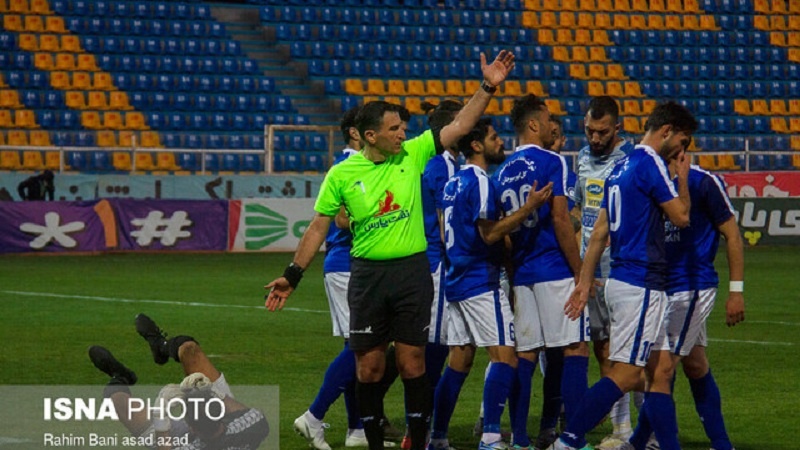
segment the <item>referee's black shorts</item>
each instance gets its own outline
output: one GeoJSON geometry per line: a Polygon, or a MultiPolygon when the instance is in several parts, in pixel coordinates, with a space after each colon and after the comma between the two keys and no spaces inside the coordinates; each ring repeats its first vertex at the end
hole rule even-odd
{"type": "Polygon", "coordinates": [[[354,351],[365,351],[385,343],[395,341],[411,345],[427,345],[430,322],[433,287],[427,255],[423,252],[408,257],[380,261],[351,258],[351,274],[348,290],[348,302],[350,310],[350,348],[354,351]]]}

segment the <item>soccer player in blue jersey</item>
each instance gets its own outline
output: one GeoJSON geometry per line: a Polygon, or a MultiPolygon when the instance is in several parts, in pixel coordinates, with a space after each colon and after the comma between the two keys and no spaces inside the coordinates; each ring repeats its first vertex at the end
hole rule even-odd
{"type": "Polygon", "coordinates": [[[588,353],[588,321],[582,315],[578,321],[564,317],[563,308],[574,286],[581,264],[575,233],[568,207],[567,190],[567,167],[565,159],[557,153],[547,150],[554,142],[550,114],[544,101],[530,93],[515,100],[510,114],[520,144],[515,151],[498,170],[493,178],[504,215],[510,215],[518,211],[533,185],[553,183],[553,196],[551,201],[541,206],[510,234],[513,271],[512,284],[515,297],[515,324],[517,333],[518,379],[510,407],[514,444],[524,448],[530,446],[527,429],[532,377],[540,350],[545,347],[564,348],[561,394],[568,419],[587,387],[588,353]]]}
{"type": "Polygon", "coordinates": [[[496,203],[493,186],[486,172],[488,165],[503,162],[503,142],[487,118],[480,120],[470,133],[461,139],[458,147],[467,160],[467,164],[446,184],[443,197],[447,270],[445,287],[448,310],[448,342],[450,346],[449,362],[437,387],[434,406],[434,424],[429,448],[450,448],[445,434],[460,391],[472,365],[477,347],[486,347],[492,363],[484,388],[484,427],[479,449],[506,449],[500,434],[500,418],[514,380],[516,362],[513,318],[508,300],[500,287],[500,273],[503,254],[503,238],[549,198],[552,188],[550,184],[539,190],[533,185],[526,200],[515,213],[501,219],[501,213],[496,203]]]}
{"type": "MultiPolygon", "coordinates": [[[[688,181],[692,206],[689,227],[679,228],[666,221],[666,251],[669,270],[667,291],[669,298],[666,313],[666,340],[660,344],[661,350],[671,352],[673,369],[680,358],[689,382],[696,408],[714,450],[733,450],[732,445],[726,431],[722,414],[719,388],[710,370],[705,348],[707,344],[706,321],[714,306],[719,280],[714,263],[721,235],[725,238],[730,281],[729,294],[726,304],[726,322],[731,327],[744,320],[744,306],[743,287],[744,265],[743,244],[732,206],[726,193],[723,182],[719,178],[697,166],[691,166],[688,181]]],[[[652,430],[651,423],[655,419],[640,414],[639,424],[628,448],[641,449],[645,447],[652,430]]],[[[676,169],[674,161],[670,168],[676,169]]]]}
{"type": "Polygon", "coordinates": [[[555,450],[580,449],[586,446],[585,435],[597,425],[623,395],[639,386],[642,373],[646,375],[646,391],[650,393],[642,408],[642,414],[658,419],[651,422],[662,450],[679,449],[675,408],[671,395],[671,377],[666,376],[671,362],[670,354],[655,346],[666,331],[664,321],[668,265],[666,261],[664,215],[678,228],[688,227],[691,202],[688,189],[689,160],[684,154],[697,127],[697,121],[685,107],[674,102],[658,104],[648,119],[642,141],[628,156],[618,161],[605,182],[604,195],[585,256],[579,282],[565,306],[565,315],[577,319],[583,311],[593,286],[596,267],[610,236],[611,270],[606,285],[606,294],[611,318],[609,358],[613,363],[607,374],[586,392],[577,410],[568,419],[567,429],[550,448],[555,450]],[[677,192],[667,169],[667,162],[675,158],[678,181],[677,192]]]}
{"type": "MultiPolygon", "coordinates": [[[[598,217],[603,196],[605,180],[618,160],[624,157],[633,150],[634,146],[620,136],[619,109],[616,99],[609,96],[597,96],[590,100],[585,116],[585,133],[588,144],[581,149],[578,156],[578,181],[575,191],[576,202],[579,207],[582,227],[581,238],[581,255],[585,254],[594,225],[598,217]]],[[[610,361],[608,361],[610,320],[603,287],[596,287],[587,305],[591,319],[590,324],[594,353],[600,367],[601,376],[605,376],[610,368],[610,361]]],[[[632,432],[630,410],[630,394],[626,393],[614,406],[609,414],[614,431],[598,445],[598,449],[612,449],[626,441],[632,432]]],[[[610,268],[610,249],[606,246],[595,274],[597,280],[604,281],[608,276],[610,268]]]]}

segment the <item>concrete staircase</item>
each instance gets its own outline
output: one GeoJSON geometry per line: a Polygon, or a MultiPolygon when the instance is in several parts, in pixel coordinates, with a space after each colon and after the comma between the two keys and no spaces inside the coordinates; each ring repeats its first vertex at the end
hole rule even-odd
{"type": "Polygon", "coordinates": [[[258,7],[249,7],[244,5],[212,4],[211,11],[213,17],[224,24],[231,37],[239,42],[246,56],[256,61],[263,74],[274,79],[276,86],[282,94],[290,97],[293,107],[300,113],[308,116],[312,125],[337,125],[340,116],[337,104],[325,96],[322,82],[313,82],[309,77],[306,63],[291,59],[288,45],[275,42],[275,30],[264,26],[259,21],[258,7]]]}

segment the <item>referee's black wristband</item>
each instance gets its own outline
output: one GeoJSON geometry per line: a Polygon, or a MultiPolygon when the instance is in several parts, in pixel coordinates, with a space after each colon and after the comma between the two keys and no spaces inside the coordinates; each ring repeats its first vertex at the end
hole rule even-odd
{"type": "Polygon", "coordinates": [[[303,276],[304,270],[303,268],[293,262],[286,267],[282,277],[286,278],[292,288],[296,288],[303,276]]]}

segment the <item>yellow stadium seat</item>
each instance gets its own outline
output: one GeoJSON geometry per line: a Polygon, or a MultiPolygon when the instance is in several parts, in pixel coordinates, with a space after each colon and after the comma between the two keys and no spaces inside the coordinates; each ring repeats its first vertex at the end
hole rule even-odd
{"type": "Polygon", "coordinates": [[[581,46],[588,46],[593,45],[592,38],[592,34],[590,30],[581,28],[576,30],[575,31],[575,44],[581,46]]]}
{"type": "Polygon", "coordinates": [[[572,54],[571,61],[576,62],[584,63],[590,61],[589,52],[587,47],[580,46],[572,47],[572,54]]]}
{"type": "Polygon", "coordinates": [[[4,79],[3,75],[4,74],[0,73],[0,88],[6,88],[9,86],[5,83],[4,79]]]}
{"type": "Polygon", "coordinates": [[[92,84],[91,89],[96,90],[115,90],[112,79],[110,74],[106,72],[95,72],[92,76],[92,84]]]}
{"type": "Polygon", "coordinates": [[[143,131],[141,134],[141,146],[149,148],[161,148],[163,147],[160,141],[160,137],[158,132],[152,131],[143,131]]]}
{"type": "Polygon", "coordinates": [[[13,121],[12,114],[11,110],[4,109],[0,109],[0,128],[13,128],[13,121]]]}
{"type": "Polygon", "coordinates": [[[572,12],[561,12],[559,15],[559,27],[561,28],[572,29],[577,28],[576,14],[572,12]]]}
{"type": "Polygon", "coordinates": [[[463,81],[459,80],[447,80],[445,84],[445,89],[446,95],[451,96],[463,96],[468,95],[465,93],[463,81]]]}
{"type": "Polygon", "coordinates": [[[579,5],[578,4],[578,0],[561,0],[561,4],[560,6],[562,11],[579,11],[580,9],[579,5]]]}
{"type": "Polygon", "coordinates": [[[613,19],[613,29],[626,30],[631,28],[629,17],[627,14],[614,14],[613,19]]]}
{"type": "Polygon", "coordinates": [[[540,10],[542,9],[542,5],[541,0],[525,0],[524,4],[524,8],[527,10],[540,10]]]}
{"type": "Polygon", "coordinates": [[[770,114],[775,115],[780,115],[785,116],[790,114],[787,108],[786,102],[782,99],[770,99],[770,114]]]}
{"type": "Polygon", "coordinates": [[[87,90],[91,89],[92,83],[90,74],[87,72],[76,71],[72,73],[72,80],[71,84],[73,89],[80,90],[87,90]]]}
{"type": "Polygon", "coordinates": [[[88,99],[87,108],[95,110],[105,110],[109,109],[109,107],[106,96],[106,93],[102,91],[88,91],[88,99]]]}
{"type": "Polygon", "coordinates": [[[595,28],[598,29],[593,31],[593,39],[596,45],[598,43],[596,40],[597,33],[603,33],[606,37],[605,43],[599,43],[599,45],[612,45],[612,43],[608,40],[607,35],[604,31],[612,28],[612,22],[611,15],[606,13],[598,13],[595,17],[595,28]]]}
{"type": "Polygon", "coordinates": [[[783,31],[788,29],[786,21],[785,16],[781,15],[769,15],[770,30],[778,30],[783,31]]]}
{"type": "Polygon", "coordinates": [[[569,29],[560,29],[556,31],[556,40],[558,44],[563,45],[573,45],[574,43],[573,30],[569,29]]]}
{"type": "Polygon", "coordinates": [[[780,133],[789,133],[790,131],[789,127],[785,118],[786,117],[771,117],[770,120],[770,129],[775,132],[780,133]]]}
{"type": "Polygon", "coordinates": [[[587,80],[591,77],[586,73],[586,66],[583,64],[570,64],[569,69],[569,73],[570,77],[575,79],[582,80],[587,80]]]}
{"type": "Polygon", "coordinates": [[[385,87],[384,83],[382,79],[368,79],[367,84],[366,93],[369,95],[385,95],[386,93],[385,87]]]}
{"type": "Polygon", "coordinates": [[[699,19],[697,15],[683,15],[683,29],[693,31],[700,30],[699,19]]]}
{"type": "Polygon", "coordinates": [[[151,171],[156,169],[152,155],[150,152],[135,152],[135,160],[136,170],[147,171],[151,171]]]}
{"type": "Polygon", "coordinates": [[[714,155],[700,154],[697,157],[697,163],[702,169],[713,171],[718,169],[714,155]]]}
{"type": "Polygon", "coordinates": [[[503,91],[503,95],[508,96],[517,97],[522,95],[522,88],[520,82],[516,80],[508,80],[503,83],[502,87],[503,91]]]}
{"type": "MultiPolygon", "coordinates": [[[[700,9],[698,0],[684,0],[683,12],[687,14],[698,13],[701,11],[700,9]]],[[[673,1],[680,1],[678,0],[670,0],[673,1]]]]}
{"type": "Polygon", "coordinates": [[[554,46],[553,49],[553,60],[560,62],[569,62],[570,58],[568,48],[564,46],[554,46]]]}
{"type": "Polygon", "coordinates": [[[66,52],[70,52],[79,53],[83,51],[79,40],[78,36],[70,34],[65,34],[61,36],[61,48],[66,52]]]}
{"type": "Polygon", "coordinates": [[[57,53],[55,60],[55,69],[60,70],[73,71],[76,67],[74,55],[69,53],[57,53]]]}
{"type": "Polygon", "coordinates": [[[800,117],[790,117],[789,120],[789,131],[792,133],[800,133],[800,117]]]}
{"type": "Polygon", "coordinates": [[[524,11],[522,18],[522,23],[524,27],[529,28],[539,28],[539,23],[537,13],[530,11],[524,11]]]}
{"type": "Polygon", "coordinates": [[[57,89],[66,90],[71,88],[71,82],[70,77],[68,72],[62,71],[55,71],[51,73],[50,78],[50,82],[51,86],[57,89]]]}
{"type": "Polygon", "coordinates": [[[96,63],[95,56],[92,54],[81,53],[77,55],[77,68],[78,70],[95,72],[100,70],[96,63]]]}
{"type": "Polygon", "coordinates": [[[737,114],[744,115],[748,116],[753,114],[750,109],[750,104],[748,100],[744,99],[734,99],[734,112],[737,114]]]}
{"type": "Polygon", "coordinates": [[[632,0],[631,3],[631,11],[647,13],[649,10],[648,0],[632,0]]]}
{"type": "Polygon", "coordinates": [[[25,33],[27,34],[20,34],[19,36],[18,45],[22,50],[34,52],[39,49],[38,37],[34,34],[25,33]]]}
{"type": "Polygon", "coordinates": [[[4,28],[8,31],[19,31],[17,32],[25,31],[22,20],[21,16],[12,14],[3,14],[3,24],[4,28]]]}
{"type": "Polygon", "coordinates": [[[577,27],[583,29],[589,30],[595,28],[595,15],[590,13],[584,12],[578,13],[578,18],[577,27]]]}
{"type": "Polygon", "coordinates": [[[795,169],[800,169],[800,154],[793,154],[792,157],[792,164],[795,169]]]}
{"type": "Polygon", "coordinates": [[[426,80],[426,91],[427,95],[436,96],[445,96],[444,83],[440,80],[426,80]]]}
{"type": "Polygon", "coordinates": [[[45,163],[44,168],[51,170],[61,170],[61,152],[55,151],[45,151],[45,163]]]}
{"type": "Polygon", "coordinates": [[[467,93],[467,95],[471,95],[475,93],[480,87],[481,82],[477,80],[473,79],[469,79],[465,81],[465,93],[467,93]]]}
{"type": "Polygon", "coordinates": [[[136,138],[136,134],[134,131],[124,130],[118,133],[118,143],[120,147],[133,147],[134,143],[134,139],[136,138]]]}
{"type": "Polygon", "coordinates": [[[551,115],[566,115],[566,113],[563,109],[559,100],[557,99],[551,99],[549,98],[544,100],[546,104],[551,115]]]}
{"type": "Polygon", "coordinates": [[[28,135],[26,131],[22,130],[9,130],[7,141],[9,146],[28,146],[28,135]]]}
{"type": "Polygon", "coordinates": [[[103,123],[102,127],[106,129],[116,130],[120,130],[124,128],[124,124],[121,112],[115,111],[107,111],[103,113],[103,123]]]}
{"type": "Polygon", "coordinates": [[[63,18],[59,16],[50,16],[45,18],[45,31],[52,33],[67,33],[67,31],[63,18]]]}
{"type": "Polygon", "coordinates": [[[421,101],[419,97],[405,97],[405,106],[408,111],[412,114],[422,114],[423,112],[421,106],[421,101]]]}
{"type": "Polygon", "coordinates": [[[790,99],[789,98],[788,103],[789,114],[793,116],[800,116],[800,99],[790,99]]]}
{"type": "Polygon", "coordinates": [[[589,64],[589,68],[588,77],[595,80],[604,80],[608,79],[606,72],[606,66],[602,64],[589,64]]]}
{"type": "MultiPolygon", "coordinates": [[[[648,21],[647,16],[640,14],[632,14],[630,17],[630,25],[631,29],[638,30],[648,30],[648,21]]],[[[653,17],[652,15],[649,17],[653,17]]]]}
{"type": "Polygon", "coordinates": [[[58,36],[53,34],[41,34],[39,41],[39,49],[42,51],[56,52],[60,51],[60,46],[58,36]]]}
{"type": "Polygon", "coordinates": [[[626,132],[636,134],[641,134],[642,130],[640,125],[640,121],[635,117],[623,117],[623,127],[626,132]]]}
{"type": "Polygon", "coordinates": [[[12,150],[4,150],[0,152],[0,169],[13,170],[19,170],[22,166],[19,152],[12,150]]]}
{"type": "Polygon", "coordinates": [[[681,16],[677,15],[666,15],[664,21],[664,28],[668,30],[681,30],[683,26],[681,22],[681,16]]]}
{"type": "Polygon", "coordinates": [[[624,96],[624,92],[621,83],[616,81],[608,81],[605,86],[606,94],[616,98],[620,98],[624,96]]]}
{"type": "Polygon", "coordinates": [[[44,169],[44,163],[42,153],[41,151],[30,150],[26,151],[23,151],[22,169],[25,170],[36,170],[36,171],[44,169]]]}
{"type": "Polygon", "coordinates": [[[796,14],[789,16],[788,17],[788,21],[787,30],[798,31],[800,31],[800,15],[796,14]]]}
{"type": "Polygon", "coordinates": [[[800,135],[795,135],[797,136],[791,136],[790,140],[791,144],[791,148],[796,151],[800,151],[800,135]]]}
{"type": "Polygon", "coordinates": [[[123,111],[132,110],[133,108],[129,103],[129,99],[126,92],[117,91],[113,91],[108,95],[110,96],[109,103],[109,108],[111,109],[123,111]]]}
{"type": "Polygon", "coordinates": [[[627,81],[623,83],[624,97],[645,97],[641,92],[641,87],[638,82],[634,81],[627,81]]]}
{"type": "Polygon", "coordinates": [[[597,45],[606,46],[613,45],[613,43],[610,39],[607,32],[604,30],[594,30],[592,33],[592,41],[593,45],[597,45]]]}
{"type": "Polygon", "coordinates": [[[597,11],[601,12],[612,13],[610,12],[615,12],[615,5],[613,4],[613,0],[597,0],[597,11]]]}
{"type": "Polygon", "coordinates": [[[112,152],[112,165],[116,170],[123,171],[128,171],[132,170],[132,165],[131,156],[129,152],[112,152]]]}
{"type": "Polygon", "coordinates": [[[622,110],[619,112],[623,115],[628,116],[641,116],[642,114],[640,107],[640,104],[638,100],[630,99],[625,99],[622,104],[622,110]]]}
{"type": "Polygon", "coordinates": [[[719,170],[741,170],[740,166],[736,164],[735,160],[734,155],[730,154],[724,154],[722,155],[718,155],[717,161],[717,165],[719,170]]]}
{"type": "Polygon", "coordinates": [[[426,95],[424,82],[420,80],[408,80],[408,86],[407,95],[412,96],[422,96],[426,95]]]}
{"type": "Polygon", "coordinates": [[[597,2],[594,0],[580,0],[579,7],[579,11],[584,11],[593,12],[598,10],[597,2]]]}
{"type": "Polygon", "coordinates": [[[701,30],[714,31],[720,29],[716,25],[715,19],[713,15],[701,15],[700,18],[699,25],[701,30]]]}
{"type": "Polygon", "coordinates": [[[792,1],[793,2],[789,2],[789,6],[788,10],[790,14],[796,14],[800,13],[800,2],[796,2],[792,1]]]}
{"type": "Polygon", "coordinates": [[[495,98],[491,98],[485,110],[485,114],[490,115],[498,115],[502,113],[499,101],[495,98]]]}
{"type": "Polygon", "coordinates": [[[345,79],[345,90],[348,94],[355,95],[365,95],[365,90],[361,79],[345,79]]]}
{"type": "Polygon", "coordinates": [[[8,8],[9,12],[14,13],[27,13],[30,11],[29,4],[27,0],[8,0],[8,8]]]}
{"type": "Polygon", "coordinates": [[[769,108],[767,100],[763,99],[753,99],[751,109],[754,115],[769,115],[769,108]]]}
{"type": "Polygon", "coordinates": [[[40,126],[36,123],[35,114],[32,110],[22,109],[18,109],[14,111],[14,126],[17,128],[40,128],[40,126]]]}
{"type": "Polygon", "coordinates": [[[547,29],[539,29],[537,33],[538,38],[537,40],[540,45],[554,45],[556,42],[553,30],[547,29]]]}
{"type": "Polygon", "coordinates": [[[87,108],[84,94],[82,91],[68,91],[65,96],[65,102],[68,107],[74,109],[78,109],[82,110],[87,108]]]}
{"type": "Polygon", "coordinates": [[[632,11],[631,5],[629,0],[614,0],[614,11],[621,12],[628,12],[632,11]]]}
{"type": "Polygon", "coordinates": [[[174,153],[170,152],[159,152],[156,156],[156,165],[158,170],[163,170],[174,171],[181,170],[181,168],[176,162],[174,153]]]}
{"type": "Polygon", "coordinates": [[[30,12],[34,14],[43,15],[50,15],[54,13],[50,8],[47,0],[30,0],[30,12]]]}
{"type": "Polygon", "coordinates": [[[501,109],[500,113],[504,115],[509,115],[513,107],[514,101],[516,99],[510,98],[503,98],[501,102],[501,109]]]}
{"type": "Polygon", "coordinates": [[[753,0],[753,8],[754,12],[761,14],[770,14],[770,5],[769,0],[753,0]]]}
{"type": "Polygon", "coordinates": [[[542,11],[539,18],[539,26],[543,28],[558,28],[558,20],[555,12],[551,11],[542,11]]]}
{"type": "Polygon", "coordinates": [[[789,48],[788,52],[788,56],[787,58],[789,61],[796,62],[800,63],[800,49],[796,48],[789,48]]]}
{"type": "Polygon", "coordinates": [[[590,49],[589,61],[596,62],[606,62],[610,61],[606,54],[604,47],[595,46],[590,49]]]}
{"type": "Polygon", "coordinates": [[[35,53],[34,58],[34,66],[38,69],[45,71],[51,71],[54,67],[54,63],[53,59],[52,54],[48,53],[35,53]]]}
{"type": "Polygon", "coordinates": [[[800,32],[794,31],[787,33],[787,45],[790,47],[800,47],[800,32]]]}
{"type": "Polygon", "coordinates": [[[117,147],[116,136],[115,131],[105,130],[101,130],[96,133],[96,141],[98,147],[110,148],[117,147]]]}
{"type": "MultiPolygon", "coordinates": [[[[125,113],[125,117],[124,128],[128,129],[139,130],[149,130],[150,128],[145,121],[144,115],[140,112],[134,111],[129,112],[125,113]]],[[[144,136],[142,136],[142,137],[144,141],[144,136]]]]}
{"type": "Polygon", "coordinates": [[[681,0],[667,0],[666,7],[667,12],[674,13],[672,14],[679,13],[683,13],[684,9],[681,0]]]}
{"type": "Polygon", "coordinates": [[[81,124],[84,128],[93,129],[101,129],[102,127],[100,115],[97,111],[85,111],[81,113],[81,124]]]}
{"type": "Polygon", "coordinates": [[[394,79],[392,80],[388,80],[387,87],[387,93],[390,95],[399,96],[403,96],[407,95],[405,87],[403,80],[398,80],[394,79]]]}
{"type": "Polygon", "coordinates": [[[26,15],[24,21],[24,26],[26,31],[33,32],[44,32],[45,27],[43,17],[36,15],[26,15]]]}
{"type": "Polygon", "coordinates": [[[7,89],[3,90],[0,90],[0,108],[10,108],[14,109],[23,107],[19,99],[19,95],[18,91],[11,89],[7,89]]]}
{"type": "Polygon", "coordinates": [[[625,75],[623,66],[619,64],[608,64],[606,67],[607,74],[607,78],[611,80],[626,80],[629,78],[625,75]]]}
{"type": "Polygon", "coordinates": [[[667,12],[667,8],[665,4],[664,0],[650,0],[649,5],[649,12],[663,13],[667,12]]]}
{"type": "Polygon", "coordinates": [[[770,31],[769,17],[760,15],[755,15],[753,18],[753,25],[755,29],[762,31],[770,31]]]}
{"type": "Polygon", "coordinates": [[[535,95],[538,97],[544,97],[548,95],[544,91],[541,81],[536,80],[534,81],[526,81],[525,85],[525,89],[526,93],[535,95]]]}
{"type": "Polygon", "coordinates": [[[589,81],[587,84],[588,95],[594,97],[601,96],[605,95],[605,91],[603,83],[599,81],[589,81]]]}
{"type": "Polygon", "coordinates": [[[558,11],[561,9],[560,6],[560,1],[558,0],[542,0],[542,5],[541,9],[545,11],[558,11]]]}
{"type": "Polygon", "coordinates": [[[648,116],[652,113],[655,108],[657,104],[657,101],[652,99],[646,99],[642,100],[642,114],[646,116],[648,116]]]}

